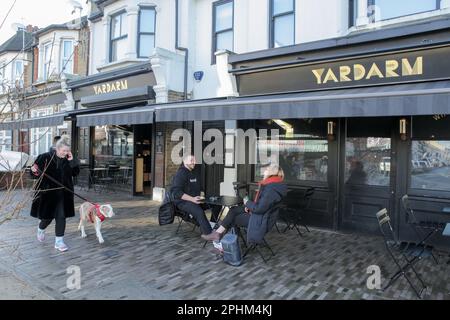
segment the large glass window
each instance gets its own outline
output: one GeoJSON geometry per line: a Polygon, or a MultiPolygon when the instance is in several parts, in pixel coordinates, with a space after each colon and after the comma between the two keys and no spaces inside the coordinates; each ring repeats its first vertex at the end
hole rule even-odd
{"type": "Polygon", "coordinates": [[[127,35],[127,27],[126,23],[127,17],[125,12],[111,17],[110,34],[110,62],[116,61],[125,58],[125,54],[127,49],[126,43],[127,35]]]}
{"type": "Polygon", "coordinates": [[[73,73],[73,49],[74,51],[73,45],[73,41],[71,40],[63,40],[62,50],[61,59],[61,70],[66,73],[71,74],[73,73]]]}
{"type": "Polygon", "coordinates": [[[270,43],[271,47],[279,47],[291,45],[295,44],[295,9],[294,0],[270,0],[271,7],[270,28],[270,43]]]}
{"type": "Polygon", "coordinates": [[[132,128],[128,126],[112,126],[108,125],[106,126],[99,126],[95,127],[94,148],[94,167],[108,167],[112,166],[123,167],[132,167],[133,151],[133,135],[132,128]]]}
{"type": "Polygon", "coordinates": [[[419,189],[430,190],[450,191],[450,133],[448,128],[450,127],[450,115],[438,115],[440,116],[418,117],[414,117],[412,121],[412,131],[413,139],[411,147],[411,163],[410,165],[411,179],[410,187],[419,189]]]}
{"type": "Polygon", "coordinates": [[[439,9],[440,1],[432,0],[369,0],[369,17],[371,17],[371,21],[377,21],[390,19],[414,14],[429,11],[435,10],[439,9]]]}
{"type": "Polygon", "coordinates": [[[156,16],[156,12],[154,8],[141,8],[139,15],[139,33],[138,37],[139,45],[138,43],[139,51],[139,57],[144,58],[149,57],[152,51],[155,47],[155,38],[156,16]]]}
{"type": "Polygon", "coordinates": [[[220,50],[226,50],[233,51],[233,7],[234,5],[232,0],[228,0],[226,1],[218,1],[213,4],[213,46],[212,50],[213,62],[215,62],[215,57],[214,53],[220,50]]]}
{"type": "Polygon", "coordinates": [[[279,134],[277,139],[267,138],[259,134],[256,145],[257,163],[255,166],[255,181],[260,181],[263,177],[263,173],[268,162],[278,162],[283,169],[285,174],[285,181],[290,184],[299,184],[303,181],[313,181],[326,182],[328,170],[328,142],[326,139],[326,129],[327,121],[320,119],[288,119],[286,120],[274,119],[263,121],[257,121],[255,130],[266,129],[269,136],[271,129],[279,129],[279,134]],[[261,155],[267,154],[267,159],[262,159],[261,155]]]}
{"type": "Polygon", "coordinates": [[[4,130],[0,131],[0,152],[5,151],[11,151],[12,149],[12,131],[10,130],[4,130]]]}
{"type": "Polygon", "coordinates": [[[346,156],[345,179],[345,184],[356,185],[388,186],[390,183],[391,161],[391,142],[390,133],[392,122],[387,120],[380,119],[349,119],[347,122],[347,135],[345,149],[346,156]]]}

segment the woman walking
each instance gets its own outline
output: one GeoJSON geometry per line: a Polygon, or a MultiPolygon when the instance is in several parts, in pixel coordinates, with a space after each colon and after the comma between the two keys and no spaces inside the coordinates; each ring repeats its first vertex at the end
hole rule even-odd
{"type": "Polygon", "coordinates": [[[40,219],[40,221],[37,232],[37,239],[42,243],[45,239],[45,229],[49,226],[53,219],[55,220],[55,249],[63,252],[68,250],[68,246],[64,242],[64,236],[66,225],[66,218],[75,216],[74,205],[74,194],[68,190],[73,190],[73,183],[72,178],[80,173],[78,162],[74,159],[70,149],[70,137],[63,135],[57,142],[54,149],[49,152],[39,155],[31,168],[31,173],[34,178],[40,178],[36,186],[36,190],[31,209],[31,216],[40,219]]]}

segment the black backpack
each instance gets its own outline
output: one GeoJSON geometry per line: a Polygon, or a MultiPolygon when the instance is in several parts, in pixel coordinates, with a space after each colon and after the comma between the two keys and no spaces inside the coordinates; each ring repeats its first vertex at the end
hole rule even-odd
{"type": "Polygon", "coordinates": [[[158,217],[160,226],[164,225],[171,224],[174,222],[175,214],[175,210],[173,200],[171,196],[170,192],[166,192],[164,200],[162,204],[159,208],[158,217]]]}

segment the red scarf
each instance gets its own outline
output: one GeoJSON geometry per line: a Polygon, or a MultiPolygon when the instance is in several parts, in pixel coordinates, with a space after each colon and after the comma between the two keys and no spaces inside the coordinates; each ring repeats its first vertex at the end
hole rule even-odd
{"type": "Polygon", "coordinates": [[[255,204],[257,202],[262,185],[263,186],[273,183],[279,183],[283,181],[283,180],[281,177],[277,176],[271,176],[261,181],[258,185],[259,187],[257,192],[256,193],[254,200],[255,204]]]}

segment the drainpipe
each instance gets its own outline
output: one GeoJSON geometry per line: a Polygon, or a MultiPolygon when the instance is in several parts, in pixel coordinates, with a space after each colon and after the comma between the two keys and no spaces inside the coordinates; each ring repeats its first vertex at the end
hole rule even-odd
{"type": "Polygon", "coordinates": [[[179,50],[184,52],[185,53],[184,74],[184,100],[187,100],[187,93],[188,73],[188,67],[189,49],[182,47],[179,46],[179,41],[178,43],[179,37],[178,29],[179,25],[179,0],[175,0],[176,11],[175,18],[175,46],[176,50],[179,50]]]}

